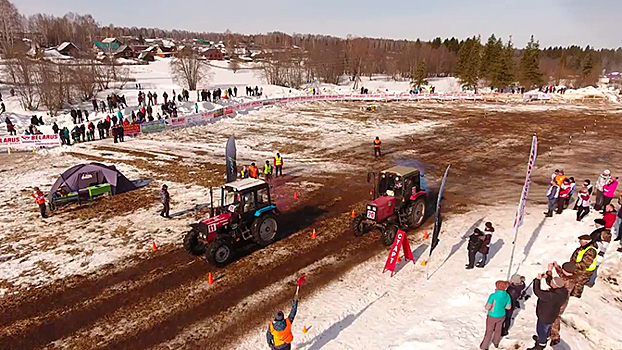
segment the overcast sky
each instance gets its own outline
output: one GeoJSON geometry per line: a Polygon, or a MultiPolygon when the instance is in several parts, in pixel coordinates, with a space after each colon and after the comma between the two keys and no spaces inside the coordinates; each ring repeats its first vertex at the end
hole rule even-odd
{"type": "Polygon", "coordinates": [[[238,0],[186,0],[180,1],[138,0],[11,0],[22,14],[46,13],[60,16],[68,12],[89,13],[102,25],[114,24],[119,26],[156,27],[164,29],[182,29],[194,31],[221,32],[227,30],[247,34],[275,31],[290,33],[318,33],[344,37],[348,35],[392,38],[429,40],[437,36],[462,38],[479,34],[486,39],[492,32],[506,40],[511,34],[516,46],[524,46],[532,33],[545,46],[577,44],[581,46],[590,45],[597,47],[622,47],[622,0],[495,0],[443,0],[439,1],[397,0],[390,1],[348,0],[258,0],[254,1],[238,0]]]}

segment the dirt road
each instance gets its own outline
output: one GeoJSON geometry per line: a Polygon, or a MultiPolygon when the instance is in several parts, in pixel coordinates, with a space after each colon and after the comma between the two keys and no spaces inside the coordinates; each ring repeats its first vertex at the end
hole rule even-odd
{"type": "MultiPolygon", "coordinates": [[[[338,279],[345,271],[384,250],[377,235],[371,234],[357,240],[348,230],[350,210],[361,210],[370,192],[363,172],[354,171],[318,176],[308,173],[287,176],[277,182],[276,199],[283,212],[280,225],[285,231],[285,238],[263,250],[247,249],[237,261],[224,269],[213,269],[201,259],[193,258],[176,246],[158,250],[147,260],[127,261],[127,267],[114,269],[95,278],[74,277],[58,281],[41,289],[33,289],[4,297],[0,315],[0,349],[72,348],[77,349],[105,348],[110,349],[185,348],[233,349],[237,338],[265,323],[277,308],[287,306],[293,292],[292,283],[297,273],[304,270],[309,276],[301,298],[338,279]],[[293,184],[306,182],[321,184],[319,188],[296,201],[292,199],[293,184]],[[209,271],[214,273],[217,283],[208,286],[206,278],[209,271]],[[312,241],[309,237],[311,229],[318,231],[318,238],[312,241]]],[[[410,121],[425,119],[444,124],[428,133],[402,136],[383,143],[385,155],[381,160],[374,160],[368,143],[350,144],[346,151],[322,152],[322,157],[335,158],[355,169],[381,169],[395,164],[425,166],[432,193],[442,169],[448,164],[453,165],[448,184],[447,215],[458,215],[474,204],[490,204],[517,201],[520,193],[532,134],[538,133],[540,148],[531,200],[544,202],[548,176],[557,167],[578,178],[593,178],[606,167],[619,174],[622,156],[607,148],[619,142],[622,119],[606,108],[544,109],[517,112],[507,106],[439,105],[383,104],[381,105],[378,119],[401,118],[410,121]]],[[[150,155],[135,153],[133,159],[119,160],[150,171],[163,178],[179,173],[184,156],[157,166],[150,162],[150,155]]],[[[198,172],[183,181],[203,186],[214,183],[219,166],[204,164],[198,172]]],[[[334,104],[341,110],[349,110],[352,115],[360,114],[360,106],[353,104],[334,104]]],[[[411,240],[419,240],[422,232],[410,233],[411,240]]],[[[97,156],[82,154],[83,159],[95,159],[97,156]]],[[[79,149],[72,154],[81,157],[79,149]]],[[[430,228],[429,219],[424,228],[430,228]]],[[[120,151],[114,148],[105,151],[120,151]]]]}

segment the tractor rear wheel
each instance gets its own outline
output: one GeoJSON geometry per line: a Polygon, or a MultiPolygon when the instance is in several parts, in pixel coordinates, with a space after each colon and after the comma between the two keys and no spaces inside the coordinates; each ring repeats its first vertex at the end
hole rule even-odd
{"type": "Polygon", "coordinates": [[[398,228],[396,225],[393,225],[389,224],[384,227],[381,233],[381,240],[383,245],[387,246],[391,246],[394,242],[395,238],[397,234],[398,228]]]}
{"type": "Polygon", "coordinates": [[[194,228],[188,232],[185,236],[183,242],[184,249],[190,254],[195,256],[199,256],[205,253],[207,247],[203,243],[199,241],[199,231],[194,228]]]}
{"type": "Polygon", "coordinates": [[[278,231],[278,222],[276,216],[270,213],[261,216],[254,221],[251,228],[251,232],[253,237],[254,242],[263,247],[264,247],[272,243],[276,240],[278,231]]]}
{"type": "Polygon", "coordinates": [[[220,268],[224,267],[232,261],[233,257],[233,246],[230,240],[221,238],[216,239],[207,245],[206,258],[210,264],[220,268]]]}
{"type": "Polygon", "coordinates": [[[410,228],[416,228],[422,225],[425,217],[426,211],[426,203],[425,198],[420,197],[412,203],[409,208],[410,212],[410,217],[409,224],[410,228]]]}
{"type": "Polygon", "coordinates": [[[351,224],[351,229],[354,235],[354,236],[359,237],[363,236],[366,233],[370,231],[370,225],[368,225],[365,221],[366,219],[364,215],[360,214],[359,214],[352,219],[351,224]]]}

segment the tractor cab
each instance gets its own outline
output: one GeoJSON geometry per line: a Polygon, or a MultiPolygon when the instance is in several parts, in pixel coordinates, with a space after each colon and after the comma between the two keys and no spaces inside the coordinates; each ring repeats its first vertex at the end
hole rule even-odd
{"type": "Polygon", "coordinates": [[[261,180],[251,178],[247,178],[223,185],[221,189],[221,212],[236,214],[236,216],[243,218],[251,218],[254,216],[258,216],[266,210],[271,210],[275,208],[271,201],[269,187],[267,183],[261,180]]]}
{"type": "Polygon", "coordinates": [[[377,187],[377,197],[386,196],[391,196],[408,201],[412,195],[420,191],[421,191],[420,180],[420,172],[416,168],[402,167],[396,166],[381,172],[380,172],[377,187]]]}

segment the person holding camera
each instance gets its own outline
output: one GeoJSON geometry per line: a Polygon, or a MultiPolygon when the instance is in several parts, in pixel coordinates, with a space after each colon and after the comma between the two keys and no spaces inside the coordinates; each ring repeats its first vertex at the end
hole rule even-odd
{"type": "Polygon", "coordinates": [[[559,315],[562,306],[568,298],[568,291],[565,287],[565,280],[560,277],[556,277],[551,280],[549,290],[543,290],[541,287],[541,280],[547,277],[547,273],[541,273],[533,280],[533,290],[538,299],[536,307],[536,312],[537,318],[535,343],[534,347],[527,350],[543,350],[547,345],[548,338],[550,337],[553,324],[559,315]]]}

